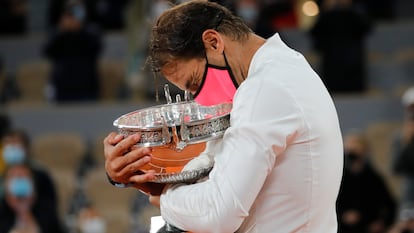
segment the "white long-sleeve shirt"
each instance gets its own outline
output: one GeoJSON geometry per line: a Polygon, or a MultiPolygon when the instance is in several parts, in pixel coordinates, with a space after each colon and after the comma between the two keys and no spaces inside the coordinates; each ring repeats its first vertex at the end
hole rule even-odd
{"type": "Polygon", "coordinates": [[[247,79],[240,85],[235,96],[231,116],[231,125],[224,134],[223,139],[214,145],[215,163],[207,181],[189,185],[179,184],[173,186],[161,195],[161,214],[166,221],[182,229],[198,233],[210,232],[215,233],[249,232],[262,233],[337,233],[337,225],[335,204],[342,175],[343,159],[343,147],[336,109],[330,96],[320,79],[301,54],[287,47],[277,34],[272,37],[256,52],[251,63],[247,79]]]}

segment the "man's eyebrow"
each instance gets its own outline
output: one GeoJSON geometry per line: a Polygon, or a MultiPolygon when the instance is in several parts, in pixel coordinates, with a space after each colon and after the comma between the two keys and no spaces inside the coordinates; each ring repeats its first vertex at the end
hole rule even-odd
{"type": "Polygon", "coordinates": [[[192,78],[188,80],[187,80],[185,84],[186,91],[187,90],[189,90],[192,84],[192,78]]]}

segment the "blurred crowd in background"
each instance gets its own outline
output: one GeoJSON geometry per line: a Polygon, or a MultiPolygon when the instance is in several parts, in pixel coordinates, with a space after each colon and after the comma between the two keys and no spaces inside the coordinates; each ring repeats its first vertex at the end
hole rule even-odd
{"type": "MultiPolygon", "coordinates": [[[[137,99],[154,98],[153,93],[159,83],[145,69],[145,59],[148,31],[155,18],[172,4],[183,2],[162,0],[151,1],[107,0],[87,0],[83,1],[47,0],[36,1],[20,0],[1,0],[0,5],[0,37],[7,40],[36,37],[41,37],[37,50],[37,61],[31,61],[24,65],[10,59],[9,53],[0,50],[0,87],[1,92],[0,101],[6,103],[26,98],[37,98],[26,94],[36,88],[41,90],[40,97],[49,102],[95,101],[103,98],[126,99],[137,99]],[[127,51],[122,61],[103,61],[103,54],[106,48],[105,39],[108,34],[121,34],[125,39],[127,51]],[[39,79],[37,86],[25,80],[25,72],[36,73],[40,76],[47,76],[47,80],[39,79]],[[110,71],[113,78],[107,77],[110,71]]],[[[409,1],[371,0],[223,0],[218,1],[246,20],[256,33],[266,38],[276,32],[282,32],[290,29],[306,31],[306,37],[312,42],[312,49],[319,62],[316,67],[331,93],[363,93],[368,90],[366,65],[367,61],[366,40],[378,23],[392,23],[411,18],[406,9],[414,5],[409,1]]]]}
{"type": "MultiPolygon", "coordinates": [[[[155,102],[166,80],[149,72],[145,67],[148,32],[156,17],[172,5],[185,1],[151,0],[37,0],[0,0],[0,228],[0,232],[29,233],[33,232],[126,233],[149,232],[149,217],[160,214],[157,209],[149,205],[146,197],[138,191],[114,188],[107,182],[103,166],[102,137],[86,142],[78,135],[56,134],[34,137],[10,117],[13,107],[90,105],[105,103],[132,103],[136,105],[155,102]],[[110,49],[107,42],[110,37],[127,49],[121,56],[107,57],[110,49]],[[28,57],[23,48],[6,45],[22,45],[26,42],[36,45],[34,59],[23,59],[28,57]]],[[[344,129],[344,176],[338,198],[338,211],[339,233],[399,233],[414,232],[414,90],[409,88],[414,85],[414,42],[410,42],[392,59],[368,49],[367,41],[378,28],[414,28],[414,2],[409,0],[223,0],[218,2],[226,6],[246,21],[256,33],[266,38],[277,32],[287,40],[298,33],[308,41],[309,50],[303,52],[319,74],[333,96],[365,99],[374,96],[387,96],[391,91],[401,104],[401,120],[369,128],[344,129]],[[380,75],[395,75],[394,79],[376,87],[380,75]],[[375,69],[378,80],[368,74],[374,61],[383,61],[375,69]],[[385,68],[402,60],[397,69],[389,74],[385,68]],[[403,73],[403,78],[397,80],[397,75],[403,73]]],[[[174,92],[180,92],[170,85],[174,92]]]]}

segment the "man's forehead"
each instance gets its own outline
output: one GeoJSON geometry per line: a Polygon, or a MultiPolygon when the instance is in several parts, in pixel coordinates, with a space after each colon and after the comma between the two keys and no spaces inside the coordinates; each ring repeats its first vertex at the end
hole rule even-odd
{"type": "Polygon", "coordinates": [[[191,59],[190,61],[176,60],[175,60],[170,62],[163,66],[161,70],[161,72],[168,80],[172,81],[176,81],[183,76],[187,76],[183,74],[185,74],[189,72],[192,72],[192,69],[194,69],[194,65],[191,64],[191,59]]]}

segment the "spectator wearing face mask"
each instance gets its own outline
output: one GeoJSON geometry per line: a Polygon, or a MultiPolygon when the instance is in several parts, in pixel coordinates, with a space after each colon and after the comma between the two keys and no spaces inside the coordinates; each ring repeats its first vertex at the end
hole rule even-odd
{"type": "Polygon", "coordinates": [[[78,223],[79,233],[106,233],[106,223],[96,208],[91,203],[87,203],[79,212],[78,217],[78,223]]]}
{"type": "MultiPolygon", "coordinates": [[[[36,164],[32,159],[30,155],[30,145],[29,138],[25,132],[21,130],[11,130],[4,135],[2,139],[2,156],[7,168],[6,171],[7,171],[16,166],[26,167],[30,171],[33,187],[36,192],[36,197],[31,206],[32,208],[33,214],[38,214],[37,218],[43,233],[58,233],[63,232],[57,210],[57,198],[54,183],[47,171],[36,164]]],[[[7,187],[7,173],[1,175],[4,179],[1,186],[4,192],[0,200],[2,207],[0,210],[0,232],[8,232],[9,227],[15,220],[17,216],[12,206],[7,201],[8,196],[7,187]]]]}
{"type": "Polygon", "coordinates": [[[2,207],[1,209],[8,209],[12,212],[6,216],[1,216],[1,232],[20,233],[40,233],[39,224],[32,211],[33,204],[36,197],[32,176],[29,168],[23,165],[12,165],[7,171],[5,179],[5,195],[4,202],[1,203],[2,207]]]}
{"type": "Polygon", "coordinates": [[[34,175],[29,167],[23,164],[15,164],[8,167],[5,176],[5,195],[0,201],[0,232],[15,233],[59,233],[64,232],[59,227],[56,215],[46,203],[39,201],[41,200],[35,184],[34,175]]]}
{"type": "Polygon", "coordinates": [[[366,138],[362,133],[354,131],[347,134],[344,139],[345,165],[343,178],[337,201],[339,229],[338,230],[339,233],[384,233],[394,221],[394,218],[396,206],[395,201],[390,192],[382,176],[369,161],[370,149],[366,138]]]}

